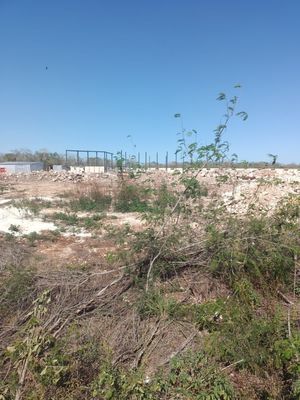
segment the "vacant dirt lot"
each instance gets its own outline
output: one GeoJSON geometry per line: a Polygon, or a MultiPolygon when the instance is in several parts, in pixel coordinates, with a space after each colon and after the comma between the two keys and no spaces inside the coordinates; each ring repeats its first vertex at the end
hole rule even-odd
{"type": "MultiPolygon", "coordinates": [[[[80,210],[73,211],[68,208],[68,203],[76,193],[84,193],[87,188],[95,184],[106,194],[113,196],[121,178],[114,174],[91,175],[64,173],[50,173],[42,172],[23,175],[0,176],[0,234],[9,234],[26,241],[25,236],[34,242],[35,248],[35,256],[42,260],[39,264],[39,269],[50,268],[56,270],[67,265],[69,269],[102,268],[107,268],[107,259],[110,253],[115,250],[115,242],[110,239],[109,232],[118,228],[122,237],[122,227],[128,226],[134,230],[142,229],[143,223],[139,212],[117,212],[110,207],[103,212],[80,210]],[[35,240],[35,235],[51,236],[49,240],[35,240]]],[[[232,214],[245,214],[251,212],[271,212],[279,201],[289,195],[300,195],[300,171],[295,169],[264,169],[260,170],[240,169],[205,169],[199,173],[198,178],[201,184],[207,188],[207,196],[203,198],[203,203],[207,206],[216,200],[232,214]]],[[[178,179],[178,175],[160,171],[156,171],[141,175],[133,181],[149,187],[157,187],[163,183],[167,183],[171,187],[178,179]]]]}
{"type": "Polygon", "coordinates": [[[165,171],[154,171],[133,176],[111,174],[93,175],[43,172],[26,175],[0,175],[0,353],[0,388],[7,398],[13,398],[18,391],[24,394],[23,399],[142,399],[185,400],[196,399],[200,390],[204,398],[223,398],[259,400],[263,398],[282,399],[290,391],[293,370],[286,376],[287,361],[274,361],[278,342],[292,336],[299,324],[300,268],[298,264],[300,171],[296,169],[220,169],[199,170],[195,180],[165,171]],[[281,202],[288,199],[287,205],[280,213],[281,202]],[[230,397],[234,390],[238,393],[236,397],[230,397]],[[190,385],[197,377],[197,386],[190,385]]]}

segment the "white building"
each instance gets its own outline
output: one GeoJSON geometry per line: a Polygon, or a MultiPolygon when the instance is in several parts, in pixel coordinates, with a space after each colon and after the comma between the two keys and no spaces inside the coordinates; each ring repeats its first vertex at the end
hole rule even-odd
{"type": "Polygon", "coordinates": [[[44,163],[42,162],[18,161],[15,161],[11,162],[1,162],[0,165],[0,173],[6,173],[10,174],[19,173],[29,173],[33,171],[39,171],[44,169],[44,163]]]}

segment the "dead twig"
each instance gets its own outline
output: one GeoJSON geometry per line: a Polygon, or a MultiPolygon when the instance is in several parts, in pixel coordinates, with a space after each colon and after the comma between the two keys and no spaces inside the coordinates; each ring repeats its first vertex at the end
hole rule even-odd
{"type": "Polygon", "coordinates": [[[153,341],[156,336],[158,335],[159,331],[160,323],[160,319],[151,333],[150,336],[145,344],[142,349],[138,353],[134,363],[134,367],[137,368],[140,364],[146,350],[150,345],[153,341]]]}
{"type": "Polygon", "coordinates": [[[239,360],[221,369],[221,371],[223,371],[233,367],[245,361],[246,360],[243,359],[239,360]]]}
{"type": "Polygon", "coordinates": [[[196,336],[198,332],[194,332],[189,336],[175,352],[171,353],[171,355],[163,362],[159,365],[160,367],[165,365],[169,363],[172,359],[183,351],[191,342],[196,336]]]}
{"type": "Polygon", "coordinates": [[[288,299],[288,297],[281,292],[282,291],[277,290],[278,295],[289,305],[294,305],[294,301],[293,303],[292,301],[288,299]]]}

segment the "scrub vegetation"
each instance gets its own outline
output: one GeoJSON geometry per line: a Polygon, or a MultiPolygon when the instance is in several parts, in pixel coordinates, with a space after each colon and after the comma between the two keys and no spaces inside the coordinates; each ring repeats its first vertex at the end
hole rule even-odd
{"type": "MultiPolygon", "coordinates": [[[[128,178],[123,172],[115,186],[108,189],[95,185],[84,185],[72,191],[54,206],[39,202],[22,204],[34,212],[40,212],[42,207],[54,209],[47,217],[63,224],[90,229],[95,236],[89,240],[76,242],[79,253],[90,251],[81,263],[68,259],[58,262],[70,239],[61,237],[61,233],[25,236],[2,236],[0,242],[0,316],[1,324],[0,341],[1,357],[0,380],[0,399],[24,399],[175,400],[282,399],[295,400],[300,398],[300,300],[300,197],[292,195],[285,197],[271,213],[262,211],[257,203],[251,202],[245,215],[230,213],[220,198],[213,197],[199,178],[199,171],[211,162],[218,164],[230,159],[228,143],[222,139],[232,117],[247,119],[247,114],[236,109],[239,97],[222,94],[217,98],[225,104],[224,122],[217,127],[211,144],[200,146],[192,141],[193,133],[182,129],[179,140],[178,154],[191,160],[188,168],[174,177],[173,182],[144,179],[133,170],[128,178]],[[127,223],[121,225],[114,222],[130,213],[137,214],[142,222],[136,229],[127,223]],[[61,240],[64,244],[55,254],[55,262],[50,265],[41,256],[50,245],[58,246],[61,240]],[[101,254],[95,253],[98,243],[107,245],[101,254]]],[[[226,182],[229,178],[222,171],[221,180],[226,182]]]]}

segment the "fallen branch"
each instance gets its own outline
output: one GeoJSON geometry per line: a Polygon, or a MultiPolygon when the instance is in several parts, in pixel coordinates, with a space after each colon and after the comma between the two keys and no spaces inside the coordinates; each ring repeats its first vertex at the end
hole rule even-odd
{"type": "Polygon", "coordinates": [[[221,369],[221,371],[223,371],[232,367],[241,363],[245,361],[246,360],[242,359],[240,360],[239,360],[221,369]]]}
{"type": "Polygon", "coordinates": [[[169,363],[172,359],[183,351],[190,343],[196,336],[198,333],[199,332],[194,332],[184,341],[177,351],[173,352],[165,361],[159,364],[160,367],[165,365],[169,363]]]}
{"type": "Polygon", "coordinates": [[[137,356],[135,361],[134,366],[136,368],[140,365],[141,361],[146,350],[153,341],[159,332],[160,321],[158,321],[147,342],[139,352],[137,356]]]}
{"type": "Polygon", "coordinates": [[[288,299],[288,297],[283,294],[283,293],[278,290],[277,291],[278,295],[289,305],[294,305],[294,301],[293,303],[292,301],[288,299]]]}

